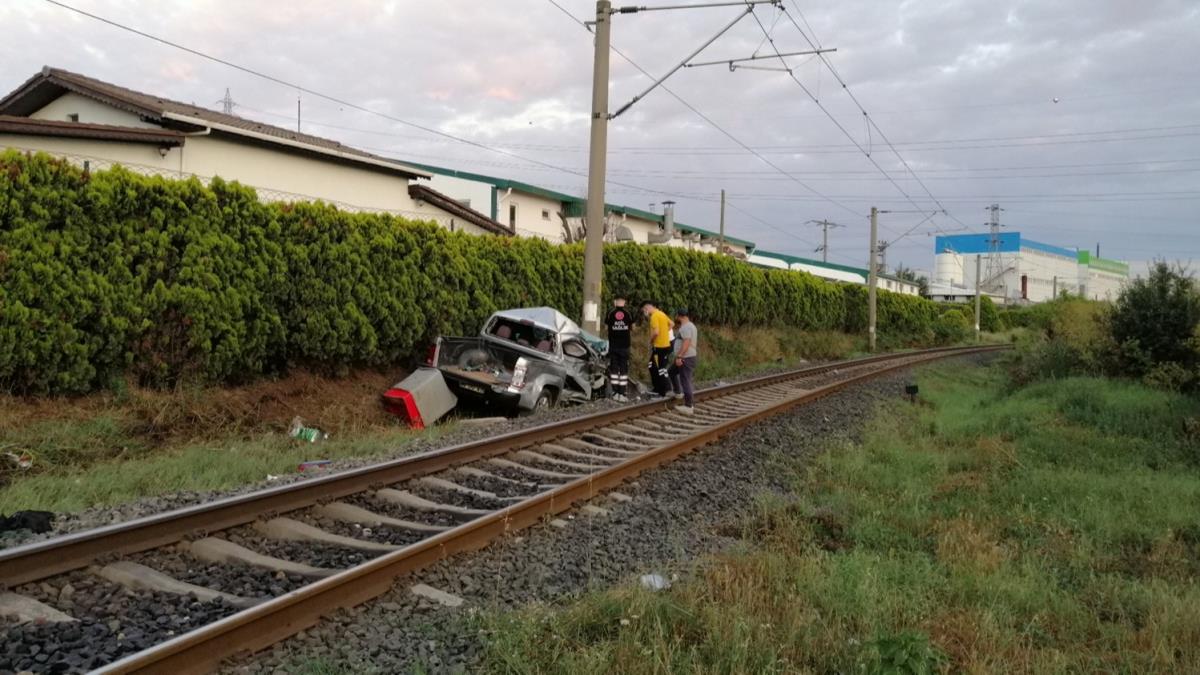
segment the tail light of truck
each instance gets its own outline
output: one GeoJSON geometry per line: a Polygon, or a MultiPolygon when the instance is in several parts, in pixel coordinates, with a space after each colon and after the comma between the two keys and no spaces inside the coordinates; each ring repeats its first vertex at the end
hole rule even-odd
{"type": "Polygon", "coordinates": [[[514,389],[522,389],[525,384],[525,379],[528,367],[528,361],[523,357],[519,357],[515,365],[510,383],[510,387],[514,389]]]}
{"type": "Polygon", "coordinates": [[[425,361],[426,365],[432,367],[436,366],[438,348],[438,344],[435,342],[428,347],[425,361]]]}

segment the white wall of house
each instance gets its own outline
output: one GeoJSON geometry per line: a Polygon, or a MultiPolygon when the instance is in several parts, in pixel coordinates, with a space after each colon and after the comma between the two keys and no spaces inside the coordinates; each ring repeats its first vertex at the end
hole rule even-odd
{"type": "Polygon", "coordinates": [[[511,193],[507,190],[498,190],[498,212],[496,220],[515,229],[518,236],[537,237],[560,243],[563,239],[562,221],[557,214],[563,210],[563,204],[557,200],[512,189],[511,193]]]}
{"type": "Polygon", "coordinates": [[[495,234],[427,202],[420,200],[414,200],[414,211],[409,217],[422,220],[431,220],[448,229],[459,232],[478,235],[492,235],[495,234]]]}
{"type": "MultiPolygon", "coordinates": [[[[492,196],[493,186],[489,183],[456,177],[434,174],[428,182],[422,182],[437,191],[451,198],[462,202],[466,205],[485,216],[492,217],[492,196]]],[[[495,214],[496,219],[500,221],[499,214],[495,214]]]]}
{"type": "Polygon", "coordinates": [[[183,148],[173,149],[172,153],[182,152],[183,172],[206,177],[219,176],[263,189],[305,196],[310,199],[320,199],[357,208],[396,211],[415,211],[415,205],[407,190],[409,180],[401,175],[382,172],[281,151],[265,146],[252,145],[226,137],[212,135],[189,137],[183,148]]]}
{"type": "Polygon", "coordinates": [[[877,278],[878,287],[895,293],[914,296],[919,295],[920,288],[919,284],[905,280],[895,279],[881,276],[877,278]]]}
{"type": "Polygon", "coordinates": [[[624,226],[628,228],[633,237],[632,241],[639,243],[646,244],[650,235],[660,232],[661,228],[659,223],[628,214],[610,214],[611,222],[618,226],[624,226]]]}
{"type": "Polygon", "coordinates": [[[76,121],[81,123],[150,128],[160,128],[158,125],[141,120],[138,115],[72,92],[67,92],[46,106],[30,115],[31,118],[58,121],[72,121],[72,115],[77,115],[76,121]]]}
{"type": "Polygon", "coordinates": [[[115,164],[122,164],[139,173],[179,177],[181,154],[174,150],[169,150],[166,156],[161,155],[157,146],[153,144],[50,137],[14,134],[0,134],[0,149],[12,149],[31,152],[45,152],[51,155],[68,159],[81,166],[86,161],[92,170],[108,169],[115,164]]]}
{"type": "MultiPolygon", "coordinates": [[[[182,147],[169,149],[164,157],[154,145],[42,137],[1,136],[0,144],[25,145],[54,154],[73,155],[94,160],[93,168],[104,168],[103,160],[125,164],[129,169],[148,173],[174,172],[177,177],[193,175],[206,180],[217,176],[255,187],[267,201],[322,199],[347,208],[415,213],[414,203],[407,191],[408,179],[404,176],[314,157],[241,140],[234,136],[217,133],[210,135],[190,135],[182,147]]],[[[79,122],[157,128],[155,124],[144,122],[136,115],[80,95],[68,92],[33,114],[33,118],[65,121],[77,113],[79,122]]]]}
{"type": "MultiPolygon", "coordinates": [[[[282,170],[277,177],[266,177],[242,166],[231,174],[225,167],[214,164],[213,152],[225,152],[225,158],[256,158],[258,154],[230,152],[227,142],[202,148],[202,152],[194,152],[199,140],[191,137],[183,148],[171,148],[164,157],[155,145],[137,143],[5,134],[0,136],[0,149],[12,148],[23,151],[38,151],[64,158],[80,166],[85,162],[93,170],[103,170],[118,164],[138,173],[175,178],[186,178],[194,175],[206,181],[215,174],[256,188],[264,201],[289,201],[311,197],[340,202],[339,206],[352,210],[356,207],[393,212],[411,218],[434,221],[445,227],[474,234],[491,234],[485,230],[426,202],[417,203],[407,195],[407,182],[400,176],[393,177],[360,170],[338,171],[349,167],[334,166],[308,167],[316,172],[325,171],[341,177],[343,182],[368,181],[383,192],[404,189],[403,200],[387,193],[380,198],[345,189],[336,182],[320,186],[299,180],[282,170]]],[[[268,159],[260,170],[276,167],[299,158],[282,155],[268,159]]]]}

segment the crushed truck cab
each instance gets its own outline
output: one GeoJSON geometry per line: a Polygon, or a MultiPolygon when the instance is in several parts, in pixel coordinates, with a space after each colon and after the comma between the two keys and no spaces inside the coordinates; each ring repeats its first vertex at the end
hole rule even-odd
{"type": "Polygon", "coordinates": [[[439,337],[431,362],[442,374],[447,384],[457,396],[493,402],[526,411],[566,402],[584,402],[606,395],[607,341],[583,331],[578,325],[553,308],[542,307],[497,311],[487,319],[478,337],[439,337]]]}

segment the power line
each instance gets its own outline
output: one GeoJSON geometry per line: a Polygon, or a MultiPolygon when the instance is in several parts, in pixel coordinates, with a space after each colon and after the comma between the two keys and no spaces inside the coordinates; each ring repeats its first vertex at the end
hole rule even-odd
{"type": "MultiPolygon", "coordinates": [[[[726,204],[730,207],[757,222],[771,229],[796,239],[802,243],[806,243],[798,237],[782,228],[770,222],[763,219],[731,202],[727,197],[726,204]]],[[[854,264],[852,261],[845,264],[854,264]]]]}
{"type": "Polygon", "coordinates": [[[1033,211],[1017,209],[1008,209],[1013,213],[1023,213],[1028,215],[1057,216],[1067,216],[1089,218],[1118,219],[1130,221],[1150,221],[1175,224],[1196,225],[1197,221],[1183,221],[1173,218],[1165,218],[1140,214],[1134,215],[1107,213],[1084,212],[1074,211],[1069,212],[1053,211],[1033,211]]]}
{"type": "MultiPolygon", "coordinates": [[[[1012,199],[1054,199],[1062,197],[1101,200],[1111,197],[1161,198],[1200,197],[1200,190],[1174,190],[1167,191],[1118,192],[1100,193],[1022,193],[1006,194],[988,193],[972,195],[956,195],[946,200],[999,200],[1004,201],[1012,199]]],[[[739,198],[752,198],[801,201],[811,201],[812,198],[796,195],[765,193],[734,193],[739,198]]],[[[860,194],[837,195],[837,199],[852,200],[867,200],[879,197],[876,195],[860,194]]],[[[928,213],[930,209],[919,209],[919,213],[928,213]]],[[[900,198],[890,198],[895,202],[900,198]]]]}
{"type": "MultiPolygon", "coordinates": [[[[1017,144],[999,143],[1003,141],[1054,139],[1084,136],[1158,132],[1200,128],[1199,124],[1183,125],[1044,134],[1024,136],[1007,136],[895,142],[896,147],[904,147],[910,151],[921,151],[1018,147],[1096,142],[1117,142],[1160,139],[1195,136],[1200,132],[1119,138],[1104,138],[1017,144]],[[998,143],[993,145],[979,146],[918,148],[909,146],[943,145],[961,143],[998,143]]],[[[609,149],[610,153],[699,155],[741,154],[745,149],[735,150],[721,146],[690,146],[683,148],[672,146],[639,145],[623,147],[617,146],[609,149]]],[[[858,154],[859,150],[854,144],[812,144],[790,145],[749,146],[759,152],[771,154],[858,154]]],[[[402,134],[317,121],[306,120],[306,124],[373,135],[407,139],[455,143],[460,142],[457,138],[432,138],[411,134],[402,134]]],[[[586,146],[574,145],[527,143],[503,143],[503,148],[557,152],[587,152],[586,146]]],[[[264,111],[238,103],[238,108],[281,119],[294,120],[294,116],[264,111]]]]}

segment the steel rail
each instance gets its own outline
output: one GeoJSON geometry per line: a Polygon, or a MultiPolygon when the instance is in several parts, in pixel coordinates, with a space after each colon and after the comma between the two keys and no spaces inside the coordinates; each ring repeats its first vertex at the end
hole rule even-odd
{"type": "MultiPolygon", "coordinates": [[[[275,515],[444,470],[464,464],[591,429],[660,412],[670,406],[670,401],[651,401],[522,430],[308,480],[257,491],[49,539],[0,551],[0,588],[8,588],[60,574],[120,556],[168,545],[182,540],[253,522],[264,516],[275,515]]],[[[884,354],[819,365],[697,391],[696,399],[702,401],[789,380],[919,354],[958,353],[975,347],[949,347],[929,350],[884,354]]]]}
{"type": "MultiPolygon", "coordinates": [[[[544,520],[652,468],[716,440],[738,428],[788,409],[826,397],[849,386],[898,370],[958,354],[986,352],[1007,348],[1007,344],[910,352],[837,363],[801,371],[809,375],[890,360],[898,362],[807,391],[714,426],[448,530],[187,633],[96,670],[105,675],[136,673],[174,675],[212,672],[229,656],[257,651],[311,626],[333,611],[358,605],[390,590],[395,579],[456,554],[481,548],[495,539],[544,520]]],[[[746,389],[749,382],[706,390],[708,399],[733,388],[746,389]]],[[[758,384],[780,380],[781,375],[757,378],[758,384]]],[[[662,407],[657,402],[644,409],[656,410],[662,407]]],[[[608,414],[588,416],[596,420],[608,414]]]]}

